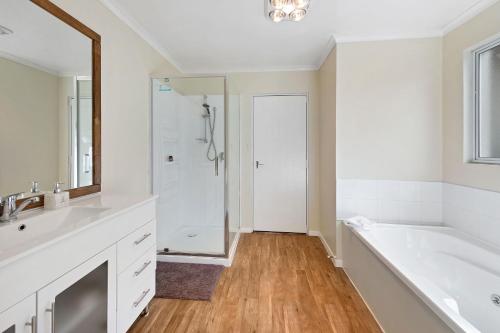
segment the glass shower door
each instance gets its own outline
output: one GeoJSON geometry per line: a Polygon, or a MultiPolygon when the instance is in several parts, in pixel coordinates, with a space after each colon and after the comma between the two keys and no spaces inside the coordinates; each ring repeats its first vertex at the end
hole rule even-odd
{"type": "Polygon", "coordinates": [[[185,254],[221,256],[225,254],[227,239],[225,221],[225,109],[226,98],[225,91],[225,78],[221,77],[203,78],[154,79],[152,84],[153,112],[153,192],[159,196],[157,207],[157,232],[159,252],[166,254],[185,254]]]}

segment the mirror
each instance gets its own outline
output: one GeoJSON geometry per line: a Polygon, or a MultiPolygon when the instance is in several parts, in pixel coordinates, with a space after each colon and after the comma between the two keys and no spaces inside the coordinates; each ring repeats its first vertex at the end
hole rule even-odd
{"type": "Polygon", "coordinates": [[[20,192],[25,196],[36,195],[53,190],[55,182],[64,182],[63,187],[69,190],[72,197],[100,191],[100,36],[47,0],[0,0],[0,179],[0,196],[20,192]]]}

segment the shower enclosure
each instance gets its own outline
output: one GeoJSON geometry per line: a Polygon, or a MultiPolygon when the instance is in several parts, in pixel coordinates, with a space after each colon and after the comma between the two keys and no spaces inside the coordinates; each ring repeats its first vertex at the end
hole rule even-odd
{"type": "Polygon", "coordinates": [[[159,197],[157,205],[157,234],[158,254],[163,255],[180,255],[225,257],[239,227],[239,97],[227,94],[226,77],[189,77],[187,78],[161,78],[152,80],[153,184],[153,190],[159,197]]]}

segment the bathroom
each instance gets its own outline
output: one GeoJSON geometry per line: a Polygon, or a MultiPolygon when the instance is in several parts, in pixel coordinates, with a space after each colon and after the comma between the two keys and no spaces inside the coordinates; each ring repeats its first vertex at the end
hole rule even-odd
{"type": "Polygon", "coordinates": [[[498,332],[500,309],[500,154],[497,124],[500,117],[500,3],[495,0],[390,1],[284,0],[232,1],[32,0],[0,0],[0,316],[0,333],[26,332],[402,332],[498,332]]]}

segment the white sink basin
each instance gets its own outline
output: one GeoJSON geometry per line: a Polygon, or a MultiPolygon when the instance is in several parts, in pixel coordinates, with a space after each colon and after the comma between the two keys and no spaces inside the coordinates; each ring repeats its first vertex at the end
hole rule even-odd
{"type": "Polygon", "coordinates": [[[51,238],[52,234],[59,233],[69,229],[76,229],[100,218],[101,214],[110,208],[82,206],[71,206],[52,211],[33,212],[23,214],[17,221],[1,224],[0,222],[0,257],[10,254],[14,254],[21,251],[26,248],[47,240],[51,238]]]}

